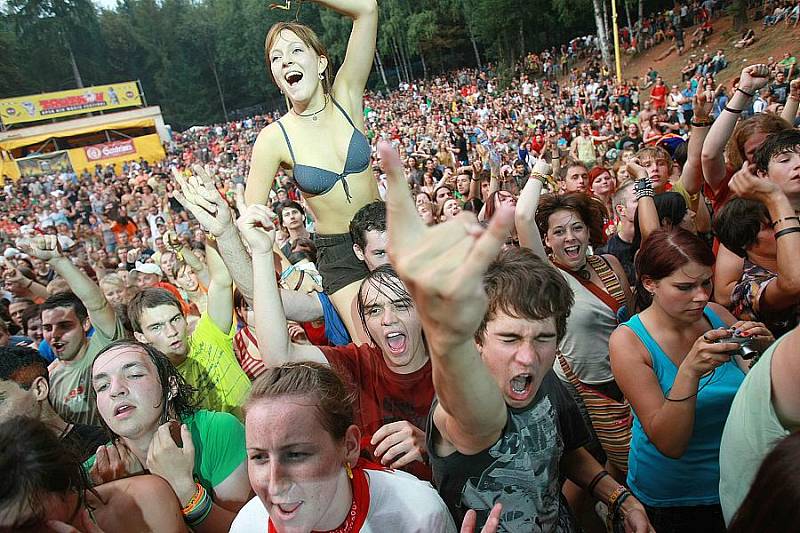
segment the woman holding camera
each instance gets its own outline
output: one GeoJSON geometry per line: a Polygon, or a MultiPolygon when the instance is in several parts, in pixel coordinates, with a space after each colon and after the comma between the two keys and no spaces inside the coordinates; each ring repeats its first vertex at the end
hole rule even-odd
{"type": "Polygon", "coordinates": [[[730,341],[751,339],[749,349],[762,350],[775,339],[762,323],[737,321],[726,309],[711,302],[713,253],[699,237],[681,229],[655,231],[644,241],[636,260],[637,277],[636,294],[638,313],[614,332],[610,339],[611,365],[618,384],[633,408],[634,416],[627,482],[633,494],[645,504],[651,522],[658,533],[694,531],[725,532],[725,526],[719,502],[719,450],[722,431],[735,394],[743,380],[747,365],[739,354],[741,344],[730,341]]]}

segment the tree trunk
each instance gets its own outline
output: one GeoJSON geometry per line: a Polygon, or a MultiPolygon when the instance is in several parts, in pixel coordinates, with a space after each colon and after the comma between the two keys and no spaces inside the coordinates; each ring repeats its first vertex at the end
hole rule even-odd
{"type": "Polygon", "coordinates": [[[404,41],[401,44],[401,52],[403,56],[405,63],[406,61],[408,75],[409,83],[416,77],[413,70],[413,66],[411,60],[411,56],[408,50],[408,48],[404,41]]]}
{"type": "Polygon", "coordinates": [[[215,80],[222,109],[224,114],[225,122],[229,122],[225,101],[216,65],[214,59],[209,59],[209,61],[215,80]]]}
{"type": "Polygon", "coordinates": [[[603,8],[601,5],[601,0],[593,0],[595,21],[599,45],[603,62],[606,66],[611,67],[611,58],[605,25],[603,18],[603,8]]]}
{"type": "Polygon", "coordinates": [[[375,57],[375,63],[377,66],[384,86],[388,91],[389,86],[383,64],[381,60],[380,55],[376,48],[375,57]]]}
{"type": "Polygon", "coordinates": [[[606,0],[602,0],[603,18],[605,34],[607,37],[607,42],[611,42],[611,34],[608,11],[608,3],[606,0]]]}
{"type": "Polygon", "coordinates": [[[396,42],[392,36],[391,42],[393,57],[395,66],[397,73],[399,83],[405,80],[403,74],[396,42]]]}
{"type": "Polygon", "coordinates": [[[477,44],[476,39],[470,24],[468,20],[466,24],[469,33],[469,37],[472,45],[476,61],[477,66],[479,69],[482,68],[481,60],[477,44]]]}
{"type": "Polygon", "coordinates": [[[65,45],[68,53],[73,74],[77,88],[83,88],[84,86],[81,74],[78,66],[71,46],[67,38],[64,38],[65,45]]]}
{"type": "Polygon", "coordinates": [[[738,32],[742,32],[749,19],[747,9],[747,0],[734,0],[730,10],[733,16],[733,29],[738,32]]]}
{"type": "Polygon", "coordinates": [[[425,60],[424,55],[420,50],[419,54],[423,71],[423,79],[427,80],[428,78],[428,73],[427,66],[425,60]]]}
{"type": "Polygon", "coordinates": [[[526,53],[525,39],[524,34],[524,26],[521,17],[519,23],[519,30],[520,52],[520,57],[524,57],[526,53]]]}
{"type": "Polygon", "coordinates": [[[628,31],[631,38],[635,35],[635,31],[631,21],[629,5],[628,0],[624,0],[625,11],[626,13],[628,31]]]}

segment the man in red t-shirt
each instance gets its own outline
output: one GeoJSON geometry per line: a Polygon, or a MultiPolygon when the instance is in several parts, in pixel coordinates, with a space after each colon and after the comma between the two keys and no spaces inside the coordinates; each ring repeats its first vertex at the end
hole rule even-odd
{"type": "Polygon", "coordinates": [[[356,392],[356,422],[362,432],[362,448],[386,466],[403,469],[423,479],[431,480],[431,472],[426,463],[427,454],[424,428],[434,394],[430,360],[420,321],[410,295],[389,264],[380,266],[371,271],[362,282],[357,303],[363,326],[373,344],[326,347],[293,344],[287,332],[287,323],[277,283],[274,276],[273,249],[275,230],[266,207],[252,204],[237,222],[243,238],[248,242],[252,253],[253,279],[260,280],[254,287],[253,307],[256,333],[263,360],[269,366],[278,366],[287,362],[312,361],[330,364],[349,380],[356,392]]]}

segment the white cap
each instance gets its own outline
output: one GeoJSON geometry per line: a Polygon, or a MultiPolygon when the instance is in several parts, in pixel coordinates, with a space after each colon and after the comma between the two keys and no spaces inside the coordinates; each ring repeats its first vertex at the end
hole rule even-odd
{"type": "Polygon", "coordinates": [[[134,270],[141,273],[146,274],[157,274],[160,278],[163,274],[159,266],[153,263],[143,263],[138,260],[135,264],[134,270]]]}

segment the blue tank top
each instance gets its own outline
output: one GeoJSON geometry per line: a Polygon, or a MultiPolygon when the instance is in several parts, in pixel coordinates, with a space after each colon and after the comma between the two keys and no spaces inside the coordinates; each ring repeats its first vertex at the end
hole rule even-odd
{"type": "Polygon", "coordinates": [[[353,128],[343,170],[339,173],[313,166],[300,164],[297,163],[289,137],[281,121],[277,122],[283,134],[293,162],[293,176],[299,189],[305,193],[315,195],[325,194],[333,188],[338,181],[342,182],[348,203],[352,200],[348,184],[345,177],[349,175],[362,172],[368,168],[371,160],[371,149],[370,144],[364,134],[357,129],[351,119],[335,99],[331,97],[332,101],[353,128]]]}
{"type": "MultiPolygon", "coordinates": [[[[701,379],[699,385],[702,389],[697,396],[694,427],[687,449],[680,459],[672,459],[660,453],[647,436],[635,411],[629,457],[628,485],[637,498],[645,504],[656,507],[711,505],[719,503],[719,451],[723,429],[734,397],[745,375],[732,359],[718,367],[713,374],[701,379]]],[[[641,322],[638,314],[622,325],[629,327],[639,338],[651,356],[653,369],[664,394],[668,394],[676,377],[678,369],[652,337],[641,322]]],[[[707,306],[703,313],[713,328],[726,327],[725,323],[707,306]]]]}

